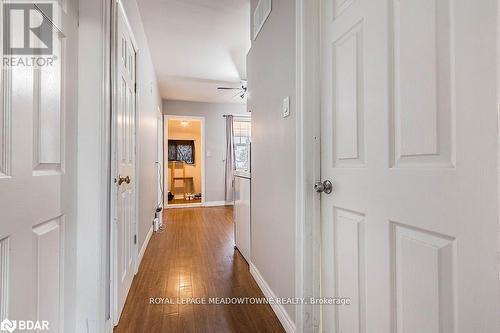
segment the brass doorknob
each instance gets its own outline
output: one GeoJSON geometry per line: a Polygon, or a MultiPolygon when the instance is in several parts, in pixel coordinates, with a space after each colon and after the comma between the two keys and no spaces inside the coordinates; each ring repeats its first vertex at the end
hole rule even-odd
{"type": "Polygon", "coordinates": [[[128,184],[130,184],[131,180],[129,176],[123,177],[119,176],[118,183],[119,186],[123,184],[124,182],[128,184]]]}

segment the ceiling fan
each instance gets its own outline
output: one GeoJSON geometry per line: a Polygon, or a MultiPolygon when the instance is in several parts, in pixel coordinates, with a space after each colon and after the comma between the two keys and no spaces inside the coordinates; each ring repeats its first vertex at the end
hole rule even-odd
{"type": "Polygon", "coordinates": [[[245,80],[241,80],[241,87],[237,88],[229,87],[219,87],[216,89],[221,90],[237,90],[237,93],[232,97],[238,96],[242,99],[245,99],[247,92],[247,81],[245,80]]]}

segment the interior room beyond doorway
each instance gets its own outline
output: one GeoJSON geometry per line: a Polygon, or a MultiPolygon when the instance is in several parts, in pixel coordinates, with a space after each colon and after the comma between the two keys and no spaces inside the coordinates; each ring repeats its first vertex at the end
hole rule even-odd
{"type": "Polygon", "coordinates": [[[165,147],[167,152],[166,156],[168,168],[166,181],[167,189],[167,197],[168,205],[179,205],[200,204],[204,202],[203,152],[203,118],[187,118],[167,117],[167,126],[165,147]]]}

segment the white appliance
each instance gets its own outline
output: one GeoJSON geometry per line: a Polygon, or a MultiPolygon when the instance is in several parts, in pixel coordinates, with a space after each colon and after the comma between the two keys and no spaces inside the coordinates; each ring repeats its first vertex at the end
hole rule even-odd
{"type": "Polygon", "coordinates": [[[249,264],[251,260],[251,212],[250,205],[251,201],[250,197],[251,191],[251,179],[250,174],[244,173],[237,173],[235,177],[235,183],[234,187],[235,191],[234,200],[235,239],[236,247],[249,264]]]}

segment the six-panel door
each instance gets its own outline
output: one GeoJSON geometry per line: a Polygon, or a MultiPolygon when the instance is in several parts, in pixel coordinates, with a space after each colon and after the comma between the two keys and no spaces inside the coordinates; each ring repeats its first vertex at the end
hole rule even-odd
{"type": "Polygon", "coordinates": [[[0,322],[8,318],[12,328],[15,321],[46,321],[51,332],[70,332],[75,323],[63,319],[71,316],[69,309],[75,297],[75,288],[69,281],[75,281],[76,192],[77,50],[77,0],[36,2],[0,1],[2,40],[2,55],[0,89],[0,322]]]}
{"type": "Polygon", "coordinates": [[[323,328],[324,332],[353,333],[407,333],[496,332],[498,313],[496,151],[497,134],[496,103],[496,1],[424,0],[324,0],[322,4],[322,178],[332,180],[335,191],[330,195],[322,194],[322,290],[325,297],[350,297],[351,306],[323,306],[323,328]]]}
{"type": "Polygon", "coordinates": [[[128,27],[121,4],[117,4],[117,35],[115,55],[116,59],[115,87],[116,97],[116,105],[114,109],[115,133],[114,140],[116,171],[117,187],[115,227],[116,232],[117,274],[117,311],[116,320],[118,320],[122,311],[135,274],[135,259],[137,254],[135,246],[136,228],[136,186],[135,159],[136,153],[135,148],[136,136],[136,94],[135,90],[136,74],[136,51],[133,44],[131,32],[128,27]]]}

